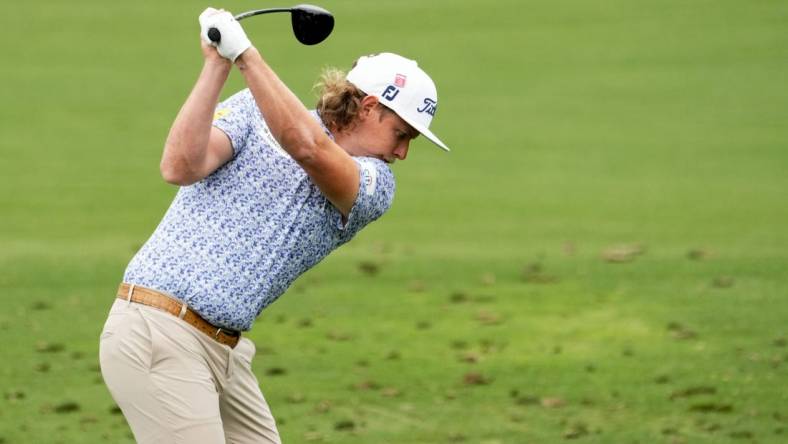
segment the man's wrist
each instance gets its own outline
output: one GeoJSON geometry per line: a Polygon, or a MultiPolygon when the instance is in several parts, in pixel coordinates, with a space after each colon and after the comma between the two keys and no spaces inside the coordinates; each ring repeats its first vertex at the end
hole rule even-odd
{"type": "Polygon", "coordinates": [[[229,60],[222,57],[210,57],[205,59],[204,64],[204,69],[214,71],[225,71],[229,72],[232,68],[232,64],[229,60]]]}
{"type": "Polygon", "coordinates": [[[248,66],[249,62],[254,58],[260,56],[258,50],[253,46],[251,46],[248,48],[236,58],[235,62],[234,62],[237,67],[238,65],[239,70],[245,70],[248,66]]]}

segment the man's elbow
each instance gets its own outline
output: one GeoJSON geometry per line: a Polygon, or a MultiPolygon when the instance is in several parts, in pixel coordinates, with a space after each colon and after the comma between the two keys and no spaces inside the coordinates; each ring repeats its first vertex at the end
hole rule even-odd
{"type": "Polygon", "coordinates": [[[302,164],[311,162],[315,157],[316,153],[320,148],[320,144],[322,141],[319,136],[316,138],[311,132],[302,130],[303,129],[292,128],[281,133],[280,138],[280,144],[297,163],[302,164]]]}
{"type": "Polygon", "coordinates": [[[163,158],[160,164],[160,172],[162,177],[166,182],[174,185],[185,186],[191,185],[198,180],[191,170],[186,166],[184,162],[180,162],[167,158],[163,158]]]}

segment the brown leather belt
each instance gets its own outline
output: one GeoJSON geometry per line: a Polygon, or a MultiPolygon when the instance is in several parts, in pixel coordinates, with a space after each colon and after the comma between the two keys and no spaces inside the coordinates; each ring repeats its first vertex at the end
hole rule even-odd
{"type": "Polygon", "coordinates": [[[122,283],[118,289],[117,298],[152,307],[162,310],[175,316],[183,320],[205,334],[218,342],[234,348],[240,340],[241,333],[225,329],[214,326],[205,320],[198,314],[189,308],[185,303],[158,291],[139,286],[122,283]]]}

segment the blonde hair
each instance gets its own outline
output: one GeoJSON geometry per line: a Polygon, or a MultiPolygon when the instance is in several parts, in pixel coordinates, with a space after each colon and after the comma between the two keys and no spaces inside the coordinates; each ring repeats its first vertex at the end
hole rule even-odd
{"type": "Polygon", "coordinates": [[[316,108],[324,124],[333,132],[338,132],[348,129],[352,129],[361,106],[361,101],[367,95],[346,79],[346,73],[336,68],[328,67],[323,69],[319,80],[314,87],[319,97],[316,108]]]}

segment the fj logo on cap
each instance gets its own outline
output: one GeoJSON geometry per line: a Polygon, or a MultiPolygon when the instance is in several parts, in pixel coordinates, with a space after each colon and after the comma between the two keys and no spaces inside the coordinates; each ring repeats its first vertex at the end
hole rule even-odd
{"type": "Polygon", "coordinates": [[[393,85],[389,85],[384,91],[381,96],[385,99],[391,101],[399,94],[400,90],[393,85]]]}
{"type": "Polygon", "coordinates": [[[425,98],[422,107],[416,110],[421,113],[425,112],[431,116],[435,115],[437,107],[437,101],[429,98],[425,98]]]}

